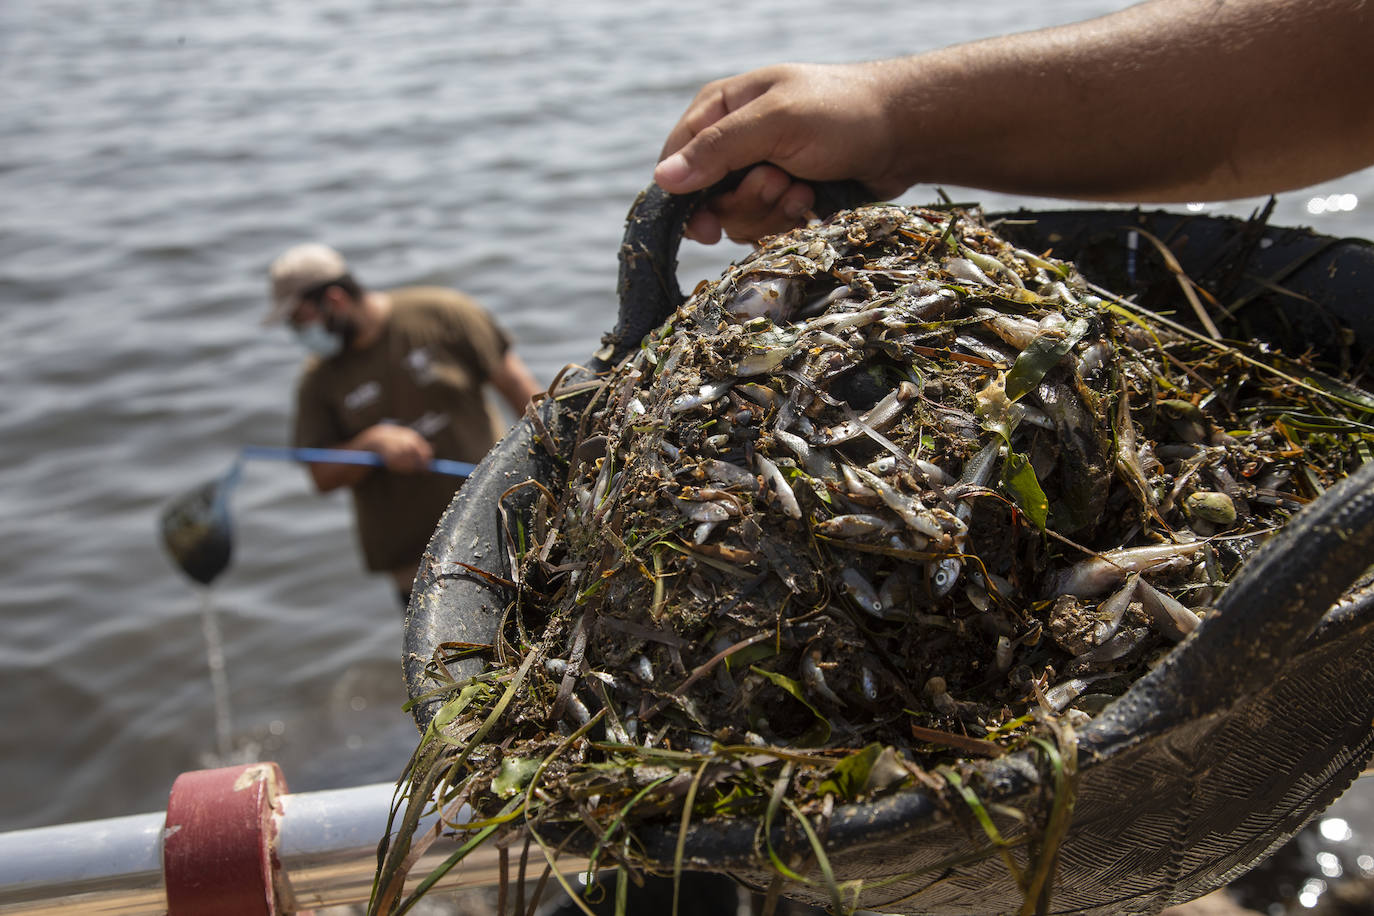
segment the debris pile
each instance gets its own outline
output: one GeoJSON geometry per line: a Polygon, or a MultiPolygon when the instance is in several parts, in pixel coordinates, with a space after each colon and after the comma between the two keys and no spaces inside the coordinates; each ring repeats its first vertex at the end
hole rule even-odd
{"type": "Polygon", "coordinates": [[[548,446],[568,458],[565,477],[541,482],[541,495],[513,538],[522,548],[518,594],[497,647],[467,647],[491,660],[484,676],[455,685],[408,774],[413,792],[471,805],[485,817],[584,826],[613,860],[629,855],[635,824],[692,817],[759,817],[782,797],[798,817],[917,784],[937,788],[970,759],[1000,755],[1092,717],[1194,628],[1246,558],[1299,508],[1364,459],[1368,397],[1338,384],[1295,380],[1284,357],[1204,338],[1087,284],[1069,264],[1010,245],[971,211],[872,206],[773,238],[693,295],[669,321],[607,375],[548,446]]]}

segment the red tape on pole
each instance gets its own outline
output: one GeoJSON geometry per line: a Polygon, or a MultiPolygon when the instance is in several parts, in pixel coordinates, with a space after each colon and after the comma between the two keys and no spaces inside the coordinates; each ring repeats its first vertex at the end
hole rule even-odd
{"type": "Polygon", "coordinates": [[[279,865],[276,852],[278,796],[287,790],[283,774],[275,763],[269,762],[183,773],[174,782],[170,794],[163,838],[163,864],[168,916],[277,916],[279,903],[275,878],[279,865]]]}

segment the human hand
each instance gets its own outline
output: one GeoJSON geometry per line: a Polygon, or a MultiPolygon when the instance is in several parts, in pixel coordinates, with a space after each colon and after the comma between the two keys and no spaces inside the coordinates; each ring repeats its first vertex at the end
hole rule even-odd
{"type": "Polygon", "coordinates": [[[840,65],[779,64],[707,84],[697,95],[665,142],[654,179],[667,192],[681,194],[708,187],[731,171],[766,162],[749,171],[736,189],[713,199],[699,209],[687,226],[686,237],[708,244],[718,241],[723,231],[733,239],[749,241],[796,226],[814,203],[813,190],[804,180],[858,179],[879,199],[898,195],[911,183],[894,174],[899,161],[887,105],[894,70],[891,61],[840,65]]]}
{"type": "Polygon", "coordinates": [[[375,452],[381,456],[386,467],[392,471],[402,473],[416,473],[427,469],[434,457],[432,446],[420,433],[408,426],[398,424],[384,423],[369,428],[359,438],[358,446],[375,452]]]}

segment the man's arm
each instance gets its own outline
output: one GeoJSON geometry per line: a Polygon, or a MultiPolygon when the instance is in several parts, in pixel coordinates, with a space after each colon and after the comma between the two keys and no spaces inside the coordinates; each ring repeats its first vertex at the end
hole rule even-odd
{"type": "MultiPolygon", "coordinates": [[[[1374,119],[1366,113],[1374,84],[1374,5],[1360,0],[1153,0],[1092,21],[967,44],[906,58],[840,66],[778,65],[711,83],[702,90],[669,136],[654,178],[666,189],[679,194],[709,185],[730,170],[765,161],[807,180],[856,178],[887,198],[918,182],[949,183],[1008,192],[1082,199],[1164,202],[1234,198],[1300,187],[1350,172],[1374,162],[1374,119]]],[[[776,170],[760,169],[693,222],[690,235],[705,241],[718,234],[722,219],[735,237],[748,238],[796,224],[795,214],[811,204],[810,189],[776,170]]]]}
{"type": "MultiPolygon", "coordinates": [[[[400,424],[377,424],[364,430],[352,438],[331,447],[335,448],[377,452],[389,470],[402,473],[413,473],[426,470],[434,456],[430,443],[416,430],[400,424]]],[[[318,492],[327,492],[342,487],[353,487],[361,482],[376,469],[365,465],[310,463],[307,468],[318,492]]]]}
{"type": "Polygon", "coordinates": [[[542,390],[524,362],[515,352],[513,348],[508,348],[501,362],[489,376],[491,383],[501,394],[517,417],[523,414],[531,399],[542,390]]]}

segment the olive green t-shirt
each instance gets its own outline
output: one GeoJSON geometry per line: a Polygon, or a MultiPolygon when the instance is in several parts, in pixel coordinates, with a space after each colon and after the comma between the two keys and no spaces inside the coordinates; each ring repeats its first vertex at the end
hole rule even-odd
{"type": "MultiPolygon", "coordinates": [[[[379,338],[364,350],[347,350],[334,357],[308,363],[298,386],[294,441],[298,447],[336,447],[372,425],[389,421],[411,426],[430,441],[435,457],[478,463],[504,432],[500,419],[484,398],[483,386],[505,357],[510,341],[484,309],[462,293],[439,287],[408,287],[389,291],[391,312],[379,338]]],[[[433,473],[401,474],[378,468],[353,489],[358,534],[367,569],[379,572],[401,568],[417,562],[462,479],[433,473]]]]}

